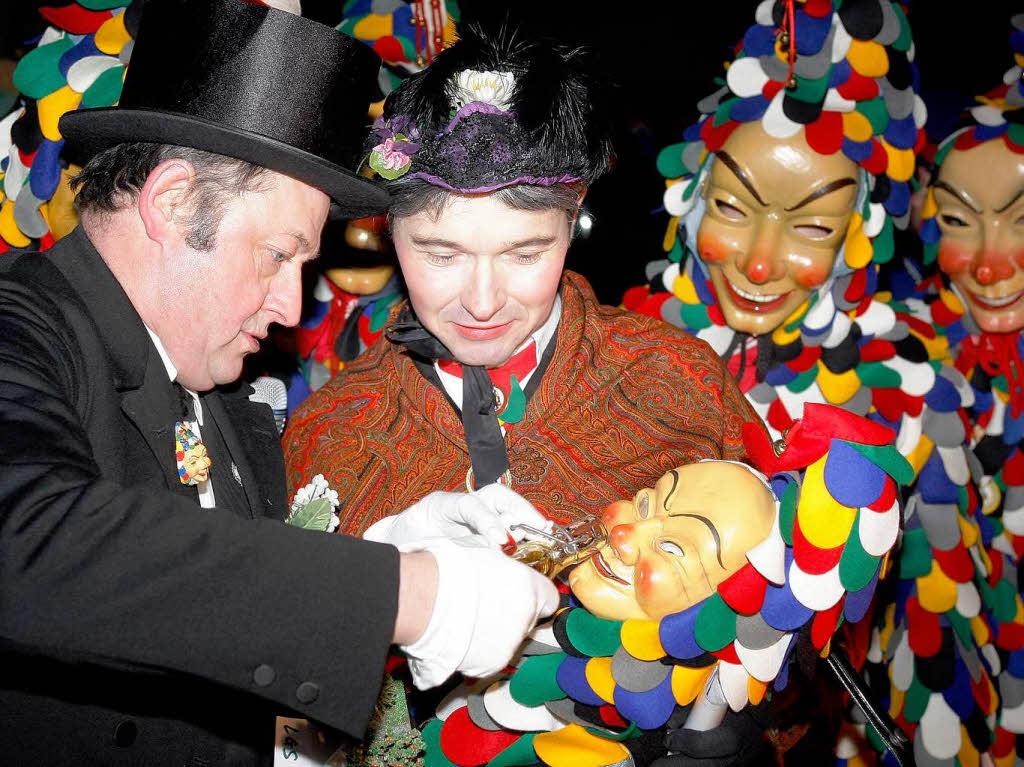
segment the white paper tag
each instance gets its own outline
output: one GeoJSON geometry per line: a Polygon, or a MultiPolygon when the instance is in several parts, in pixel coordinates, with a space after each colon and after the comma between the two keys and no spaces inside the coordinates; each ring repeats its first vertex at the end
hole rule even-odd
{"type": "Polygon", "coordinates": [[[274,767],[322,767],[333,752],[336,746],[331,745],[331,738],[313,722],[299,718],[277,717],[274,758],[274,767]]]}

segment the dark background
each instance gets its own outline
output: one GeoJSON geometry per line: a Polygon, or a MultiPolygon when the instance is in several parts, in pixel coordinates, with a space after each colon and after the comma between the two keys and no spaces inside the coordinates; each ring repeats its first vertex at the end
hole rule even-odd
{"type": "MultiPolygon", "coordinates": [[[[520,0],[510,3],[487,0],[460,0],[463,16],[493,24],[509,17],[530,33],[555,36],[567,42],[588,45],[595,53],[595,65],[612,92],[614,134],[618,161],[614,170],[592,188],[587,201],[596,221],[590,238],[575,242],[567,265],[589,277],[603,302],[617,303],[626,287],[644,282],[643,264],[662,256],[661,243],[667,218],[653,212],[660,207],[664,183],[653,164],[659,148],[679,141],[682,129],[697,117],[695,102],[715,89],[714,78],[723,76],[723,63],[731,58],[731,48],[753,21],[757,0],[598,3],[575,0],[520,0]]],[[[1008,40],[1010,15],[1024,11],[1024,0],[911,0],[908,12],[914,31],[922,94],[929,107],[929,135],[939,139],[951,130],[959,114],[975,95],[996,86],[1013,62],[1008,40]]],[[[62,0],[0,0],[0,56],[12,56],[44,28],[35,9],[40,5],[60,5],[62,0]]],[[[303,14],[334,25],[339,20],[344,0],[303,0],[303,14]]]]}

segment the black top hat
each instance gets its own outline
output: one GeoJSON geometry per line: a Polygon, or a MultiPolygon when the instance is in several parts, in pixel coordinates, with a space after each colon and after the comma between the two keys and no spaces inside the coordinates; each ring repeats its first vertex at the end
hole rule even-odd
{"type": "Polygon", "coordinates": [[[192,147],[240,159],[289,175],[327,193],[335,203],[334,215],[356,218],[385,210],[390,198],[379,186],[350,172],[368,128],[367,109],[374,94],[380,59],[360,42],[312,20],[242,0],[152,0],[146,5],[118,107],[77,110],[63,115],[59,124],[70,158],[80,161],[121,142],[153,142],[192,147]]]}

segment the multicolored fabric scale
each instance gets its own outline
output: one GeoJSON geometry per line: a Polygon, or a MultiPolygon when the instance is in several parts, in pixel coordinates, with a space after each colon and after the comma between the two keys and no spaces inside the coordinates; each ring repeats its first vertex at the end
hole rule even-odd
{"type": "Polygon", "coordinates": [[[730,708],[737,710],[788,684],[788,666],[800,641],[810,641],[815,652],[826,657],[834,632],[843,621],[860,621],[867,613],[879,576],[900,529],[897,487],[907,481],[912,469],[891,444],[895,436],[891,429],[831,406],[811,404],[787,437],[785,449],[777,456],[762,429],[749,423],[744,435],[753,462],[770,477],[778,513],[770,535],[747,554],[747,564],[719,586],[713,597],[660,620],[609,621],[597,617],[582,607],[570,605],[532,635],[514,672],[485,681],[460,704],[446,704],[424,730],[428,766],[522,765],[540,762],[555,767],[602,767],[630,763],[629,741],[663,726],[678,707],[691,705],[715,674],[730,708]]]}
{"type": "MultiPolygon", "coordinates": [[[[50,202],[59,188],[64,167],[60,155],[64,142],[57,125],[61,116],[72,109],[113,106],[119,98],[139,14],[128,11],[126,0],[82,0],[57,7],[42,7],[39,12],[50,24],[35,47],[20,60],[14,72],[14,83],[25,103],[0,121],[0,173],[0,252],[13,248],[48,248],[53,242],[50,219],[61,213],[50,209],[50,202]]],[[[62,203],[70,211],[70,199],[62,203]]]]}

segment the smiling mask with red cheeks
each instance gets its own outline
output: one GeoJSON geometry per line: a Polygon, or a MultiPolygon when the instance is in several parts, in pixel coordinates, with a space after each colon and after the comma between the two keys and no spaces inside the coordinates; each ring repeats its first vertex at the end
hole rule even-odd
{"type": "Polygon", "coordinates": [[[691,606],[712,595],[719,584],[746,564],[746,553],[768,536],[777,510],[773,494],[755,474],[742,465],[724,461],[706,461],[674,469],[660,478],[653,488],[641,490],[633,499],[615,502],[606,509],[602,520],[609,533],[608,544],[569,574],[570,586],[582,605],[597,616],[615,621],[635,618],[656,620],[691,606]]]}
{"type": "Polygon", "coordinates": [[[938,265],[956,286],[973,318],[982,331],[999,333],[1014,332],[1024,327],[1024,156],[1011,151],[1002,140],[992,140],[964,150],[953,149],[946,157],[932,186],[941,236],[938,247],[938,265]]]}
{"type": "Polygon", "coordinates": [[[787,140],[768,137],[759,121],[739,125],[715,155],[704,193],[707,207],[696,236],[698,252],[707,265],[720,306],[730,328],[757,336],[773,332],[827,280],[846,235],[857,197],[858,167],[841,153],[821,155],[809,146],[801,131],[787,140]]]}

